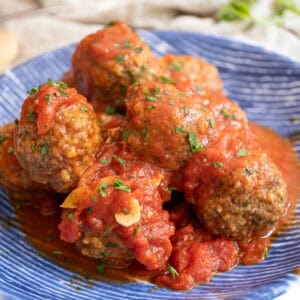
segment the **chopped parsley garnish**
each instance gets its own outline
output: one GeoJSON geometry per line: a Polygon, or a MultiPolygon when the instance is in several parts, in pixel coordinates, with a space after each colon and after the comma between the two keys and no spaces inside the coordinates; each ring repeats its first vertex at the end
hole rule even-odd
{"type": "Polygon", "coordinates": [[[145,142],[146,140],[147,142],[147,136],[148,128],[148,124],[144,124],[146,125],[141,129],[141,134],[143,137],[145,142]]]}
{"type": "Polygon", "coordinates": [[[118,244],[114,242],[110,241],[106,243],[105,246],[105,247],[110,248],[114,248],[118,246],[118,244]]]}
{"type": "Polygon", "coordinates": [[[115,112],[115,108],[116,107],[112,106],[109,105],[105,107],[105,113],[108,115],[113,115],[115,112]]]}
{"type": "Polygon", "coordinates": [[[155,87],[153,88],[152,88],[150,92],[146,89],[143,90],[143,92],[145,95],[145,99],[146,101],[155,102],[157,101],[157,98],[161,97],[160,93],[159,95],[160,89],[159,87],[155,87]]]}
{"type": "Polygon", "coordinates": [[[40,149],[40,154],[43,156],[47,155],[49,146],[46,142],[40,149]]]}
{"type": "Polygon", "coordinates": [[[88,107],[86,106],[82,106],[81,109],[81,111],[86,112],[88,112],[88,107]]]}
{"type": "Polygon", "coordinates": [[[51,252],[53,253],[51,254],[59,255],[63,255],[63,252],[59,250],[55,250],[51,252]]]}
{"type": "Polygon", "coordinates": [[[186,128],[185,128],[181,126],[176,126],[174,132],[175,130],[175,133],[176,135],[180,133],[181,132],[186,132],[186,128]]]}
{"type": "Polygon", "coordinates": [[[19,124],[19,120],[17,119],[16,118],[14,122],[17,127],[19,124]]]}
{"type": "Polygon", "coordinates": [[[160,79],[162,83],[165,83],[174,84],[174,81],[168,77],[164,76],[161,76],[160,79]]]}
{"type": "Polygon", "coordinates": [[[126,164],[126,161],[120,157],[119,157],[114,154],[111,156],[116,159],[120,164],[126,164]]]}
{"type": "Polygon", "coordinates": [[[176,71],[182,71],[182,66],[183,68],[182,64],[181,64],[178,62],[174,61],[170,63],[169,66],[169,70],[176,71]]]}
{"type": "Polygon", "coordinates": [[[198,94],[202,92],[202,88],[200,86],[196,86],[195,88],[195,92],[198,94]]]}
{"type": "Polygon", "coordinates": [[[7,150],[8,154],[10,154],[14,152],[14,148],[10,146],[10,148],[9,146],[7,150]]]}
{"type": "Polygon", "coordinates": [[[71,222],[74,222],[74,214],[75,213],[71,212],[70,213],[69,212],[67,216],[68,218],[71,222]]]}
{"type": "Polygon", "coordinates": [[[26,92],[27,94],[31,96],[32,95],[39,91],[40,87],[38,86],[39,87],[35,87],[31,89],[31,90],[26,92]]]}
{"type": "Polygon", "coordinates": [[[130,79],[133,84],[137,84],[138,83],[136,78],[132,71],[128,70],[127,73],[130,78],[130,79]]]}
{"type": "Polygon", "coordinates": [[[134,48],[134,50],[137,54],[142,52],[143,50],[143,48],[141,47],[138,47],[134,48]]]}
{"type": "Polygon", "coordinates": [[[148,107],[149,110],[153,110],[157,107],[155,105],[151,105],[149,106],[148,107]]]}
{"type": "Polygon", "coordinates": [[[47,103],[51,103],[52,101],[52,96],[50,94],[46,94],[45,97],[47,103]]]}
{"type": "Polygon", "coordinates": [[[175,102],[172,98],[169,102],[170,104],[170,105],[174,106],[175,102]]]}
{"type": "Polygon", "coordinates": [[[191,152],[194,153],[200,151],[204,148],[203,145],[202,145],[198,143],[196,134],[193,132],[189,132],[188,135],[188,139],[190,146],[191,152]]]}
{"type": "Polygon", "coordinates": [[[175,268],[170,265],[168,265],[168,271],[170,275],[174,278],[176,278],[179,274],[175,268]]]}
{"type": "Polygon", "coordinates": [[[89,207],[87,210],[87,215],[91,214],[93,210],[93,207],[89,207]]]}
{"type": "Polygon", "coordinates": [[[0,137],[0,144],[6,140],[7,138],[7,136],[3,135],[1,136],[0,137]]]}
{"type": "Polygon", "coordinates": [[[141,66],[139,72],[139,76],[143,76],[147,71],[148,70],[145,66],[141,66]]]}
{"type": "Polygon", "coordinates": [[[185,114],[185,115],[189,114],[189,108],[185,106],[184,106],[183,110],[185,114]]]}
{"type": "Polygon", "coordinates": [[[237,117],[233,114],[229,113],[227,109],[222,109],[221,112],[224,116],[230,118],[228,119],[235,120],[236,118],[237,117]]]}
{"type": "Polygon", "coordinates": [[[135,178],[137,176],[133,173],[129,175],[129,178],[135,178]]]}
{"type": "Polygon", "coordinates": [[[124,185],[122,181],[120,179],[116,179],[113,183],[113,187],[118,190],[126,191],[127,192],[131,192],[131,188],[124,185]]]}
{"type": "Polygon", "coordinates": [[[240,149],[237,153],[237,157],[243,157],[247,155],[247,149],[244,148],[240,149]]]}
{"type": "Polygon", "coordinates": [[[5,249],[1,249],[1,251],[3,254],[7,254],[9,252],[5,249]]]}
{"type": "Polygon", "coordinates": [[[27,117],[30,122],[34,122],[36,117],[34,113],[33,112],[29,112],[27,115],[27,117]]]}
{"type": "Polygon", "coordinates": [[[122,128],[122,129],[119,130],[122,132],[122,138],[124,141],[128,141],[129,135],[130,135],[130,131],[131,130],[127,129],[122,128]]]}
{"type": "Polygon", "coordinates": [[[251,175],[253,173],[247,168],[243,169],[245,170],[246,175],[251,175]]]}
{"type": "Polygon", "coordinates": [[[215,123],[214,119],[209,118],[208,120],[207,118],[207,121],[210,127],[213,128],[215,127],[215,123]]]}
{"type": "Polygon", "coordinates": [[[80,291],[81,289],[81,287],[77,286],[76,285],[75,290],[80,291]]]}
{"type": "Polygon", "coordinates": [[[99,259],[103,261],[106,259],[104,258],[111,256],[111,252],[105,251],[101,251],[99,254],[99,259]]]}
{"type": "Polygon", "coordinates": [[[96,267],[97,272],[103,274],[105,271],[105,265],[103,264],[98,264],[96,267]]]}
{"type": "Polygon", "coordinates": [[[95,195],[94,195],[91,197],[93,202],[97,202],[98,201],[98,197],[95,195]]]}
{"type": "Polygon", "coordinates": [[[128,49],[132,47],[132,44],[127,40],[125,40],[122,42],[123,48],[128,49]]]}
{"type": "Polygon", "coordinates": [[[140,227],[139,223],[134,230],[133,235],[133,239],[135,242],[137,234],[140,228],[140,227]]]}
{"type": "Polygon", "coordinates": [[[119,54],[117,57],[116,55],[115,61],[120,64],[124,64],[125,60],[125,55],[123,53],[119,54]]]}
{"type": "Polygon", "coordinates": [[[109,185],[109,183],[103,183],[99,185],[99,194],[103,197],[104,197],[108,194],[105,192],[105,190],[109,185]]]}
{"type": "Polygon", "coordinates": [[[113,20],[109,22],[104,26],[106,27],[110,27],[115,25],[117,23],[115,22],[117,21],[113,20]]]}
{"type": "Polygon", "coordinates": [[[176,187],[168,187],[167,191],[168,193],[172,193],[172,191],[176,191],[176,187]]]}
{"type": "Polygon", "coordinates": [[[68,93],[64,90],[68,87],[67,84],[62,81],[54,82],[56,81],[54,81],[50,78],[49,77],[47,81],[49,85],[49,86],[53,87],[53,86],[58,88],[60,93],[57,93],[56,91],[55,95],[56,97],[65,96],[63,97],[68,97],[68,93]]]}
{"type": "Polygon", "coordinates": [[[102,158],[101,160],[100,158],[100,163],[104,165],[108,164],[109,162],[107,158],[102,158]]]}
{"type": "Polygon", "coordinates": [[[217,169],[222,167],[225,165],[221,162],[213,162],[213,167],[217,169]]]}
{"type": "Polygon", "coordinates": [[[264,257],[265,259],[268,258],[269,254],[269,250],[268,250],[264,253],[264,257]]]}

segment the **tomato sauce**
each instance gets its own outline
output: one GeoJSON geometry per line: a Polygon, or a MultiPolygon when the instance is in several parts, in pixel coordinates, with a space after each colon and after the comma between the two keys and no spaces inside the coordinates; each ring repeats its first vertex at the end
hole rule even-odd
{"type": "MultiPolygon", "coordinates": [[[[184,270],[180,280],[175,280],[170,276],[161,275],[157,277],[157,272],[146,271],[140,264],[134,263],[120,270],[107,267],[104,274],[97,272],[97,267],[99,260],[88,258],[81,255],[72,244],[60,240],[57,226],[60,221],[60,209],[56,207],[56,214],[41,217],[41,209],[36,202],[29,205],[21,205],[20,209],[16,210],[17,219],[28,239],[38,251],[42,255],[61,266],[85,277],[104,280],[131,281],[154,281],[161,285],[170,286],[174,289],[186,289],[191,283],[191,277],[200,279],[201,282],[210,280],[212,271],[225,271],[237,264],[237,247],[234,242],[223,239],[212,241],[210,235],[201,229],[193,229],[191,215],[186,207],[179,207],[170,213],[170,220],[174,222],[178,233],[173,240],[174,245],[177,245],[171,259],[179,270],[184,270]],[[201,244],[201,248],[194,244],[180,244],[181,232],[190,234],[201,244]],[[199,263],[192,265],[201,268],[201,272],[193,275],[196,269],[186,268],[187,260],[192,259],[186,255],[192,255],[199,263]],[[218,260],[210,260],[206,264],[202,261],[208,255],[214,259],[217,254],[218,260]],[[211,241],[214,252],[209,251],[208,245],[211,241]],[[190,252],[185,252],[186,247],[191,247],[190,252]],[[213,261],[218,261],[218,266],[210,263],[213,261]],[[180,256],[176,260],[176,255],[180,256]]],[[[293,212],[300,195],[299,187],[300,175],[299,162],[291,144],[270,130],[254,123],[249,123],[263,149],[275,162],[283,174],[288,186],[289,197],[291,204],[283,222],[286,222],[293,212]]],[[[244,256],[239,258],[241,263],[250,264],[259,262],[269,246],[269,239],[260,239],[247,243],[239,243],[239,250],[244,252],[244,256]]]]}

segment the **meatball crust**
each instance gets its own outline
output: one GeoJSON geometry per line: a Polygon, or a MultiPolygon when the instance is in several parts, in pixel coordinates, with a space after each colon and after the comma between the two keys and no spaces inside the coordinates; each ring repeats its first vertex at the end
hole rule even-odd
{"type": "Polygon", "coordinates": [[[124,128],[121,127],[122,135],[132,152],[136,153],[139,157],[145,161],[153,163],[161,167],[172,171],[177,170],[184,165],[186,160],[191,156],[193,152],[200,150],[202,146],[207,144],[207,139],[205,135],[210,127],[209,121],[212,117],[212,113],[203,103],[196,98],[179,91],[173,85],[167,84],[159,84],[155,82],[149,82],[138,86],[138,88],[133,87],[129,93],[128,101],[126,102],[127,112],[124,128]]]}
{"type": "Polygon", "coordinates": [[[77,93],[75,89],[68,88],[62,83],[56,83],[52,82],[39,87],[40,89],[27,98],[23,105],[20,122],[17,132],[15,142],[16,156],[21,166],[28,171],[32,179],[36,181],[50,186],[58,192],[64,193],[69,191],[77,185],[78,179],[85,169],[89,165],[94,161],[94,157],[101,143],[99,128],[93,108],[89,105],[84,97],[77,93]]]}
{"type": "Polygon", "coordinates": [[[276,224],[285,211],[286,207],[287,194],[286,185],[280,173],[275,165],[265,155],[255,158],[247,164],[247,170],[251,170],[249,175],[244,169],[237,169],[220,180],[213,196],[206,199],[202,205],[196,207],[197,213],[203,221],[206,227],[213,233],[237,240],[248,240],[255,235],[260,237],[268,235],[273,231],[276,224]]]}
{"type": "Polygon", "coordinates": [[[15,124],[11,123],[7,124],[0,128],[0,186],[7,190],[13,198],[22,199],[26,200],[31,196],[31,192],[40,190],[45,187],[37,183],[32,181],[27,171],[22,168],[18,162],[15,155],[14,144],[14,136],[15,124]]]}
{"type": "Polygon", "coordinates": [[[122,106],[122,102],[126,95],[126,91],[129,86],[135,83],[148,81],[162,73],[155,58],[146,44],[142,42],[139,36],[122,22],[116,22],[101,30],[84,38],[77,47],[72,57],[72,70],[75,81],[75,87],[93,103],[97,110],[102,110],[107,106],[107,108],[122,106]]]}
{"type": "Polygon", "coordinates": [[[207,89],[217,91],[223,91],[223,83],[221,79],[217,68],[203,59],[187,55],[179,55],[167,54],[159,59],[160,66],[165,72],[166,76],[174,82],[174,84],[179,90],[188,92],[201,93],[203,89],[205,90],[207,89]]]}

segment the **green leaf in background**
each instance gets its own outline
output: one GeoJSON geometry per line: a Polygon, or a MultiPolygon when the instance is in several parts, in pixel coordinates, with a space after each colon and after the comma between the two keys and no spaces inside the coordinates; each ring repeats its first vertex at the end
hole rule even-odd
{"type": "Polygon", "coordinates": [[[290,11],[296,14],[300,15],[300,11],[297,7],[294,0],[275,0],[273,4],[273,7],[274,15],[281,16],[287,11],[290,11]]]}
{"type": "Polygon", "coordinates": [[[255,0],[234,0],[229,2],[229,3],[225,5],[218,11],[217,18],[220,21],[234,21],[239,20],[252,19],[251,14],[251,7],[255,0]]]}

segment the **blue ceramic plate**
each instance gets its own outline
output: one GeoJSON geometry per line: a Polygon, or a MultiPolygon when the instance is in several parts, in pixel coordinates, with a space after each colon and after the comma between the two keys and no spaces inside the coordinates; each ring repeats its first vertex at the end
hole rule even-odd
{"type": "MultiPolygon", "coordinates": [[[[296,284],[297,276],[290,273],[295,269],[300,267],[300,205],[298,205],[297,213],[291,221],[291,226],[273,243],[268,260],[253,266],[240,266],[227,273],[215,276],[212,282],[201,285],[187,292],[175,292],[144,283],[122,283],[99,281],[90,288],[86,287],[84,281],[74,284],[70,280],[74,274],[38,255],[35,249],[26,239],[18,227],[12,227],[6,231],[0,217],[0,300],[2,292],[4,299],[128,299],[235,299],[272,299],[286,292],[291,286],[296,284]],[[82,287],[79,292],[74,288],[78,285],[82,287]]],[[[156,55],[162,55],[168,52],[179,54],[185,53],[206,58],[219,68],[229,97],[238,102],[247,113],[249,119],[271,127],[281,135],[287,137],[300,132],[300,65],[286,58],[255,47],[218,37],[189,33],[141,31],[143,38],[152,48],[156,55]],[[299,121],[292,124],[291,117],[299,121]]],[[[45,54],[27,62],[0,77],[0,125],[10,122],[19,116],[21,106],[27,90],[44,82],[50,77],[56,80],[69,68],[70,57],[74,49],[72,45],[45,54]]],[[[14,217],[14,210],[8,202],[6,192],[0,189],[0,215],[14,217]]],[[[300,154],[300,141],[295,147],[300,154]]]]}

